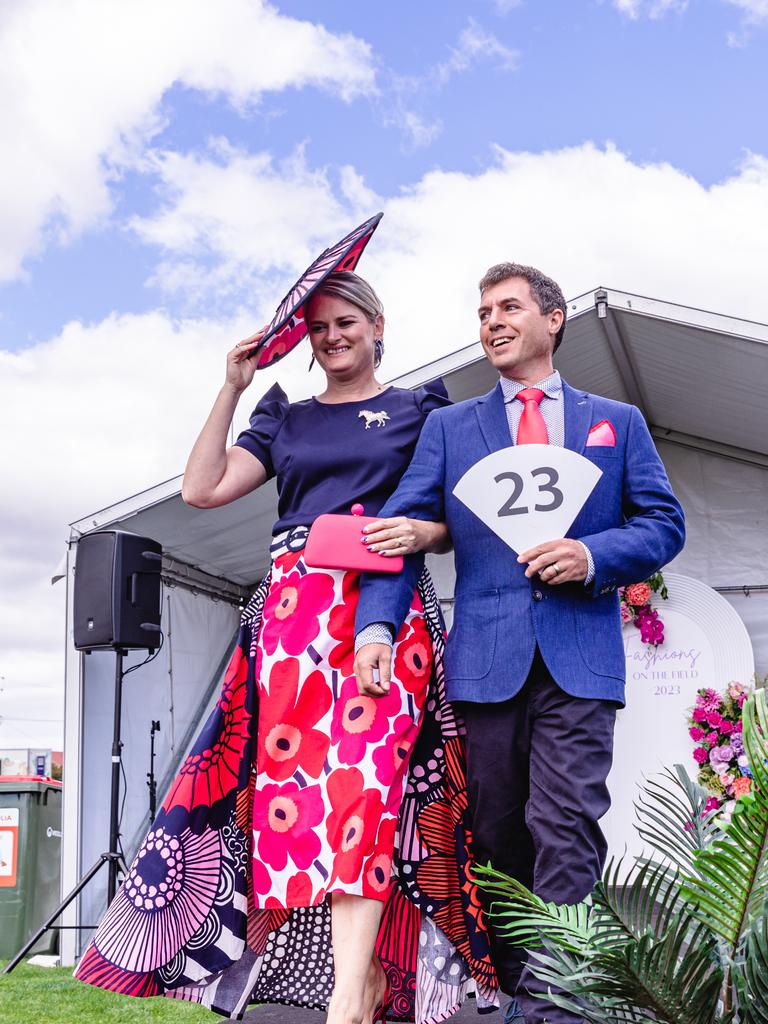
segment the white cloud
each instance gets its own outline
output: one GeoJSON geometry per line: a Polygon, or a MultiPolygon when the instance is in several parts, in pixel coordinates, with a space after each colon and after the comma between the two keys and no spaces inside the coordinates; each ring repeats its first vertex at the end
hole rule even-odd
{"type": "Polygon", "coordinates": [[[734,6],[743,11],[746,17],[750,22],[757,23],[768,19],[768,0],[726,0],[730,5],[734,6]]]}
{"type": "Polygon", "coordinates": [[[478,62],[493,63],[494,67],[504,71],[515,71],[520,67],[520,52],[503,44],[496,36],[486,30],[473,18],[469,18],[467,24],[460,34],[457,45],[451,48],[449,58],[435,69],[436,79],[442,83],[448,81],[453,75],[467,71],[478,62]]]}
{"type": "Polygon", "coordinates": [[[241,110],[256,105],[264,92],[307,86],[325,89],[345,100],[376,91],[370,46],[351,35],[334,34],[317,25],[283,16],[262,0],[131,0],[68,0],[5,0],[0,13],[0,135],[4,140],[0,202],[0,281],[19,276],[24,258],[53,239],[67,240],[108,216],[111,206],[109,186],[125,164],[134,161],[163,123],[162,97],[173,84],[224,95],[241,110]]]}
{"type": "Polygon", "coordinates": [[[364,219],[379,201],[350,167],[333,176],[325,169],[309,169],[301,146],[290,159],[277,163],[267,153],[251,154],[215,140],[206,156],[160,153],[153,159],[162,183],[163,207],[149,218],[135,218],[131,225],[143,241],[159,246],[164,255],[153,280],[167,291],[184,293],[209,306],[214,295],[231,305],[232,296],[250,288],[258,296],[266,280],[270,288],[284,278],[286,287],[328,242],[344,235],[355,218],[364,219]]]}
{"type": "Polygon", "coordinates": [[[729,32],[726,37],[728,45],[734,48],[740,48],[746,46],[749,41],[752,29],[768,23],[768,0],[724,0],[729,4],[736,7],[743,12],[741,22],[737,29],[729,32]]]}
{"type": "MultiPolygon", "coordinates": [[[[166,269],[179,267],[171,282],[183,284],[186,273],[196,289],[211,281],[214,289],[226,289],[230,273],[233,295],[247,281],[249,294],[275,298],[275,271],[295,276],[316,252],[378,208],[386,215],[364,258],[363,268],[379,281],[399,333],[414,330],[426,285],[446,291],[448,306],[440,306],[440,322],[464,327],[448,340],[441,334],[417,342],[429,357],[459,345],[474,334],[475,281],[491,261],[512,258],[539,263],[560,279],[567,293],[575,294],[600,282],[757,319],[764,315],[759,281],[768,253],[762,225],[768,215],[768,163],[764,157],[748,156],[734,178],[707,189],[690,176],[666,164],[638,165],[613,147],[600,149],[590,144],[550,153],[513,153],[498,147],[490,167],[477,175],[435,170],[393,198],[375,196],[349,167],[340,185],[329,169],[312,170],[298,153],[290,167],[276,167],[266,156],[252,157],[232,149],[228,163],[177,157],[166,165],[168,202],[160,216],[138,224],[144,238],[162,244],[166,269]]],[[[400,352],[414,352],[409,338],[400,352]]],[[[393,359],[404,365],[393,346],[393,359]]]]}
{"type": "Polygon", "coordinates": [[[614,7],[621,13],[633,20],[646,16],[652,19],[658,19],[670,12],[683,13],[687,8],[689,0],[613,0],[614,7]]]}
{"type": "Polygon", "coordinates": [[[405,110],[399,122],[406,136],[414,147],[420,147],[429,145],[442,133],[443,125],[440,119],[430,121],[412,110],[405,110]]]}
{"type": "MultiPolygon", "coordinates": [[[[421,75],[393,75],[380,104],[384,124],[396,126],[405,138],[406,148],[416,149],[430,145],[443,132],[443,121],[438,117],[429,118],[415,108],[424,97],[437,94],[456,76],[466,73],[479,63],[489,66],[497,71],[510,72],[518,70],[521,57],[520,52],[505,45],[494,35],[482,27],[475,19],[470,17],[460,33],[455,45],[448,47],[448,56],[446,60],[428,67],[421,75]]],[[[508,10],[515,5],[515,0],[507,1],[508,10]]]]}
{"type": "MultiPolygon", "coordinates": [[[[689,0],[610,0],[614,8],[631,20],[638,20],[644,16],[653,20],[662,18],[669,13],[684,13],[689,5],[689,0]]],[[[735,7],[741,11],[743,16],[739,29],[727,33],[728,44],[735,47],[744,46],[749,39],[750,29],[768,22],[768,0],[721,0],[722,3],[735,7]]]]}
{"type": "Polygon", "coordinates": [[[502,16],[507,14],[514,9],[522,6],[523,0],[493,0],[493,5],[498,14],[502,15],[502,16]]]}
{"type": "MultiPolygon", "coordinates": [[[[218,161],[176,157],[164,165],[169,193],[163,217],[144,226],[174,261],[203,279],[213,266],[223,282],[227,268],[254,283],[247,313],[174,322],[162,313],[111,317],[96,325],[70,324],[49,341],[16,355],[0,355],[0,436],[19,440],[0,449],[0,478],[5,486],[0,528],[0,715],[47,717],[50,706],[61,707],[62,593],[47,582],[63,551],[66,523],[179,472],[221,379],[226,349],[265,320],[281,296],[285,261],[279,243],[305,260],[376,208],[386,214],[359,267],[379,291],[387,310],[385,377],[394,376],[471,342],[476,336],[477,280],[490,264],[509,259],[540,265],[571,296],[601,284],[745,318],[765,320],[764,269],[768,262],[768,158],[751,154],[732,178],[709,188],[668,164],[638,165],[613,147],[584,146],[540,154],[495,150],[491,165],[476,175],[436,170],[396,196],[383,199],[372,194],[355,170],[313,170],[297,155],[292,171],[276,166],[268,158],[219,147],[218,161]],[[264,187],[280,211],[243,213],[264,187]],[[284,177],[289,194],[269,192],[284,177]]],[[[278,377],[295,398],[309,385],[304,354],[296,353],[259,379],[242,404],[241,425],[256,396],[278,377]]]]}

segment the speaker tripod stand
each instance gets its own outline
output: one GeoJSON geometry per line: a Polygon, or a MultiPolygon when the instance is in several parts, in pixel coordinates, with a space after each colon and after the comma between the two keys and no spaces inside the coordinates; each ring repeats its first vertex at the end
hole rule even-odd
{"type": "MultiPolygon", "coordinates": [[[[119,809],[121,754],[123,744],[121,740],[121,716],[123,677],[123,660],[127,651],[117,647],[116,652],[114,715],[112,753],[109,848],[99,858],[38,930],[9,962],[3,970],[3,974],[9,974],[36,944],[49,929],[60,929],[65,926],[57,926],[53,924],[106,864],[108,868],[107,901],[109,906],[116,893],[118,872],[127,875],[127,868],[119,848],[119,809]]],[[[92,926],[79,926],[74,928],[87,928],[92,926]]]]}

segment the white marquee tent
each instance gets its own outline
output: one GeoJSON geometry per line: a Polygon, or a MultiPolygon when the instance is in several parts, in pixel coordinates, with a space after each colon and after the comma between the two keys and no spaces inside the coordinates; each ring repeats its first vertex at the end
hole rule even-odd
{"type": "MultiPolygon", "coordinates": [[[[566,341],[555,358],[558,368],[571,385],[637,405],[645,415],[676,492],[686,509],[688,544],[672,565],[676,571],[698,578],[723,593],[742,617],[752,640],[758,674],[768,669],[768,326],[602,288],[571,301],[566,341]]],[[[93,529],[118,528],[155,538],[164,548],[163,650],[152,664],[126,678],[123,708],[124,767],[128,784],[122,822],[123,843],[130,858],[147,826],[150,724],[159,719],[156,766],[160,799],[218,693],[220,680],[236,636],[239,608],[267,568],[270,530],[276,515],[275,483],[219,510],[196,510],[183,505],[179,476],[72,524],[66,566],[68,592],[65,719],[65,770],[62,892],[68,892],[107,844],[114,656],[108,653],[80,654],[72,647],[72,592],[79,537],[93,529]]],[[[495,378],[477,342],[445,356],[395,381],[410,388],[441,375],[455,401],[488,391],[495,378]]],[[[105,906],[105,870],[66,914],[65,925],[93,923],[105,906]]],[[[449,619],[453,580],[452,559],[447,555],[430,561],[449,619]]],[[[73,962],[89,932],[62,931],[63,962],[73,962]]],[[[140,651],[127,660],[132,665],[144,657],[140,651]]]]}

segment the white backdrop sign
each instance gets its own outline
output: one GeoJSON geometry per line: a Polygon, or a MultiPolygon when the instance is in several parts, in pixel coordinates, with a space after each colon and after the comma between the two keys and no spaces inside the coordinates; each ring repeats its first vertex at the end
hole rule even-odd
{"type": "Polygon", "coordinates": [[[680,762],[694,778],[697,767],[692,755],[694,745],[688,734],[687,718],[699,688],[710,687],[722,692],[730,681],[751,682],[754,671],[754,658],[747,629],[732,606],[711,588],[697,580],[670,572],[665,574],[670,599],[655,602],[665,626],[665,642],[657,648],[642,644],[639,630],[630,625],[623,628],[627,666],[627,704],[616,717],[614,765],[608,781],[613,806],[601,823],[609,844],[609,856],[638,855],[644,850],[634,827],[634,803],[643,778],[680,762]]]}
{"type": "Polygon", "coordinates": [[[458,482],[452,493],[516,552],[520,553],[540,543],[564,537],[602,475],[602,471],[592,462],[580,454],[558,446],[526,444],[496,451],[473,465],[458,482]]]}

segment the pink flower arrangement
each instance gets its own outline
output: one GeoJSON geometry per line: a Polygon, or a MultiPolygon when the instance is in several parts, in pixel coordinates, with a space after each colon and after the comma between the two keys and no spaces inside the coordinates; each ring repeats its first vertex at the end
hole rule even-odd
{"type": "Polygon", "coordinates": [[[698,782],[711,794],[705,809],[705,813],[722,807],[726,800],[737,799],[751,791],[751,774],[742,739],[742,708],[750,689],[739,682],[731,682],[723,695],[710,688],[700,689],[689,718],[689,734],[694,743],[693,757],[699,767],[698,782]]]}
{"type": "Polygon", "coordinates": [[[635,626],[641,630],[641,638],[644,643],[657,646],[664,642],[664,628],[662,620],[660,619],[657,611],[649,606],[644,606],[638,613],[634,622],[635,626]]]}
{"type": "Polygon", "coordinates": [[[665,600],[669,595],[661,573],[659,572],[645,581],[619,588],[621,621],[623,625],[632,624],[640,630],[642,642],[656,647],[664,642],[664,626],[656,608],[652,607],[653,596],[656,594],[665,600]]]}

